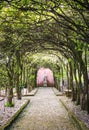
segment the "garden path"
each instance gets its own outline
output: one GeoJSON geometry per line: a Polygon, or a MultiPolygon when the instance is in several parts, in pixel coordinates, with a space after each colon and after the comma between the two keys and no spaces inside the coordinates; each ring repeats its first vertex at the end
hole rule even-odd
{"type": "Polygon", "coordinates": [[[31,99],[30,103],[28,105],[23,111],[11,125],[7,130],[79,130],[76,126],[76,124],[69,118],[68,113],[64,107],[59,100],[59,98],[55,96],[55,95],[52,88],[50,87],[40,87],[38,90],[37,94],[33,97],[26,97],[31,99]]]}

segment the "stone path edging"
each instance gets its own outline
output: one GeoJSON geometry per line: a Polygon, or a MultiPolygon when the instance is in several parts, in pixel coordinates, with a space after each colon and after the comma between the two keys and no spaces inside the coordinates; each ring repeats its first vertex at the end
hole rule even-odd
{"type": "Polygon", "coordinates": [[[70,109],[61,99],[59,99],[68,112],[69,113],[69,117],[70,115],[76,122],[77,124],[78,122],[78,126],[80,127],[80,130],[89,130],[86,126],[83,121],[81,121],[77,115],[72,111],[70,109]]]}
{"type": "Polygon", "coordinates": [[[63,95],[62,92],[60,92],[54,87],[52,88],[56,96],[62,96],[63,95]]]}
{"type": "Polygon", "coordinates": [[[4,125],[0,127],[0,130],[3,130],[10,125],[10,124],[21,112],[28,104],[30,101],[31,100],[27,100],[23,106],[21,106],[21,108],[8,120],[4,125]]]}
{"type": "Polygon", "coordinates": [[[37,94],[38,88],[33,89],[30,93],[28,93],[25,95],[22,96],[35,96],[36,92],[37,94]]]}
{"type": "Polygon", "coordinates": [[[4,100],[5,97],[0,97],[0,101],[4,100]]]}

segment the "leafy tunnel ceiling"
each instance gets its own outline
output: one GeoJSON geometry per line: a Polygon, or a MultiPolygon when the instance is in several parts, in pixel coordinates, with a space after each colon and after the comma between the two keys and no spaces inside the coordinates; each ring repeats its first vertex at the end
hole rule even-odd
{"type": "MultiPolygon", "coordinates": [[[[88,35],[89,25],[87,20],[89,15],[88,10],[89,12],[89,3],[84,1],[72,0],[48,0],[50,1],[44,0],[15,0],[9,1],[11,0],[4,0],[6,1],[1,0],[0,7],[0,50],[1,54],[0,55],[5,57],[8,55],[14,55],[15,52],[18,51],[23,55],[27,55],[28,52],[29,56],[35,53],[40,53],[48,55],[49,58],[51,54],[52,54],[59,58],[59,59],[61,63],[61,59],[71,59],[79,61],[78,60],[81,52],[82,54],[83,52],[85,47],[88,47],[88,35]]],[[[55,56],[51,57],[53,58],[55,62],[55,56]]]]}

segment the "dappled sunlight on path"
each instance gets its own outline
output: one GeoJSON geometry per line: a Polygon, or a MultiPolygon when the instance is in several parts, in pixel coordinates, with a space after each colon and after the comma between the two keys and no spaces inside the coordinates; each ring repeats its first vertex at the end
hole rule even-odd
{"type": "Polygon", "coordinates": [[[71,120],[68,116],[68,114],[64,107],[59,100],[58,97],[56,97],[52,89],[53,88],[48,87],[42,88],[44,87],[40,87],[37,93],[34,97],[30,97],[31,101],[29,104],[14,122],[8,130],[80,130],[78,129],[77,129],[75,124],[72,124],[71,120]]]}

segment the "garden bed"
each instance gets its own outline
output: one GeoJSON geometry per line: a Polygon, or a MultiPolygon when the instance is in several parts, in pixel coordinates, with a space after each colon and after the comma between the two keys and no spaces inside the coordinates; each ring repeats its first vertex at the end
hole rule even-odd
{"type": "Polygon", "coordinates": [[[89,130],[89,114],[88,116],[87,111],[81,110],[81,109],[80,105],[78,105],[76,106],[74,102],[71,101],[71,99],[66,97],[67,96],[65,96],[59,97],[60,100],[69,113],[69,117],[70,115],[76,122],[76,124],[77,122],[81,130],[89,130]]]}
{"type": "Polygon", "coordinates": [[[15,107],[5,107],[5,105],[6,99],[5,99],[1,101],[0,102],[0,130],[4,130],[6,127],[10,125],[10,124],[19,114],[29,102],[30,100],[25,99],[19,100],[18,101],[15,97],[13,101],[15,105],[13,106],[15,107]]]}

